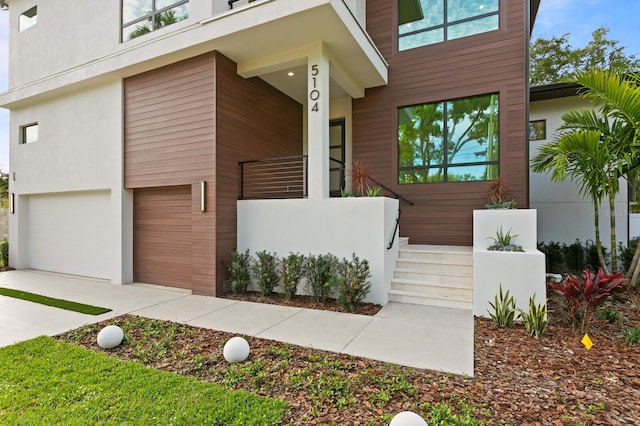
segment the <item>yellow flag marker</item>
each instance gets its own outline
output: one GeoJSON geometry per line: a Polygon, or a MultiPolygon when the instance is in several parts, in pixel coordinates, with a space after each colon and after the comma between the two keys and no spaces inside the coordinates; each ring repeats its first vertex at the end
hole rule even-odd
{"type": "Polygon", "coordinates": [[[586,348],[588,350],[590,350],[593,345],[593,343],[589,337],[588,334],[585,334],[582,339],[581,342],[586,348]]]}

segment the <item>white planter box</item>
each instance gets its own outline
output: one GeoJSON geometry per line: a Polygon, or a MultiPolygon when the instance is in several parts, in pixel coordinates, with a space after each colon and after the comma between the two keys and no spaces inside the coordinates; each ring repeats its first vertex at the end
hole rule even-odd
{"type": "Polygon", "coordinates": [[[474,210],[474,261],[473,272],[474,276],[473,293],[473,309],[474,315],[488,317],[491,310],[489,303],[494,301],[501,285],[504,292],[508,291],[515,299],[517,307],[527,312],[529,299],[535,294],[536,304],[546,304],[546,282],[545,259],[544,254],[536,249],[536,210],[515,209],[513,210],[474,210]],[[488,251],[487,247],[493,242],[489,237],[495,237],[497,231],[501,226],[504,233],[511,231],[511,235],[518,235],[514,239],[514,244],[521,245],[526,252],[508,252],[488,251]]]}

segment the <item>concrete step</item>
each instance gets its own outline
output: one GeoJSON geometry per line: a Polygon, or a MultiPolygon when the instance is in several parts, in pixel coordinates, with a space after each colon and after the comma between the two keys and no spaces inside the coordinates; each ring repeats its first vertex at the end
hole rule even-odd
{"type": "Polygon", "coordinates": [[[458,309],[472,309],[473,291],[473,253],[471,247],[418,245],[407,244],[400,248],[389,295],[389,300],[397,302],[458,309]]]}
{"type": "Polygon", "coordinates": [[[415,280],[424,283],[436,286],[452,286],[468,288],[473,288],[473,277],[466,274],[440,273],[434,273],[427,269],[412,269],[396,268],[394,271],[394,279],[400,279],[415,280]]]}
{"type": "Polygon", "coordinates": [[[459,300],[451,298],[444,298],[440,297],[436,298],[425,297],[421,294],[412,292],[397,290],[391,290],[389,293],[389,300],[393,302],[405,303],[440,307],[458,309],[472,309],[472,300],[459,300]]]}
{"type": "Polygon", "coordinates": [[[398,258],[396,264],[396,268],[401,269],[407,269],[431,272],[435,274],[442,274],[463,275],[472,276],[473,272],[473,264],[468,264],[452,263],[444,261],[427,261],[423,259],[407,258],[398,258]]]}
{"type": "Polygon", "coordinates": [[[409,245],[409,238],[407,237],[399,237],[398,240],[398,246],[400,249],[409,245]]]}
{"type": "Polygon", "coordinates": [[[399,257],[402,259],[418,259],[432,262],[436,262],[456,264],[473,265],[473,254],[470,248],[465,247],[443,246],[426,246],[408,245],[403,247],[399,251],[399,257]]]}
{"type": "Polygon", "coordinates": [[[438,285],[430,283],[426,283],[422,280],[407,279],[393,278],[390,289],[419,294],[424,297],[433,298],[438,298],[462,300],[471,300],[473,296],[473,291],[472,287],[460,286],[455,286],[450,284],[438,285]]]}

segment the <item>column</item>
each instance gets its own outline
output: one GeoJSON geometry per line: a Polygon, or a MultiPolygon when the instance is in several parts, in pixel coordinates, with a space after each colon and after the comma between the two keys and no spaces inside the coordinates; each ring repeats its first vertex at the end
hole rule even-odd
{"type": "Polygon", "coordinates": [[[329,74],[329,61],[321,43],[308,58],[308,96],[307,100],[308,126],[308,197],[312,199],[329,198],[329,74]]]}

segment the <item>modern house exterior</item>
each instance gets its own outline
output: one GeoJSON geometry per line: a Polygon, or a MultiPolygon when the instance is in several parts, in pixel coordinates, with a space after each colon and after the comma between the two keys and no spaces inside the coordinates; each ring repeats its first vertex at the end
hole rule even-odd
{"type": "Polygon", "coordinates": [[[62,0],[9,0],[10,26],[9,89],[0,95],[0,106],[10,110],[10,257],[12,266],[101,278],[119,284],[137,281],[187,288],[197,294],[220,295],[233,248],[308,253],[356,254],[371,261],[374,287],[370,300],[385,304],[398,255],[399,235],[423,245],[471,246],[472,242],[472,211],[486,204],[489,182],[502,175],[521,208],[528,208],[528,44],[540,0],[136,0],[75,2],[72,9],[62,0]],[[385,188],[385,197],[335,197],[344,189],[354,191],[347,176],[355,160],[367,167],[369,176],[385,188]]]}
{"type": "MultiPolygon", "coordinates": [[[[530,207],[537,210],[538,226],[538,241],[548,243],[552,241],[561,243],[570,244],[579,239],[583,244],[589,241],[595,241],[594,213],[591,200],[579,194],[577,184],[569,180],[562,182],[552,182],[549,174],[532,172],[530,178],[530,207]]],[[[559,83],[548,85],[532,87],[530,91],[530,118],[531,122],[530,143],[530,158],[534,158],[540,146],[554,141],[562,124],[562,115],[571,109],[592,108],[592,104],[578,95],[579,86],[574,84],[559,83]]],[[[621,179],[619,193],[615,201],[616,217],[616,236],[626,247],[629,238],[637,237],[630,232],[630,225],[634,217],[628,214],[629,210],[627,182],[621,179]]],[[[600,228],[602,245],[610,248],[610,227],[608,202],[606,199],[600,209],[600,228]]]]}

